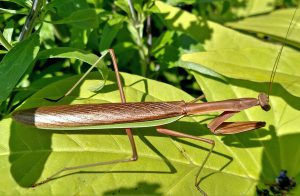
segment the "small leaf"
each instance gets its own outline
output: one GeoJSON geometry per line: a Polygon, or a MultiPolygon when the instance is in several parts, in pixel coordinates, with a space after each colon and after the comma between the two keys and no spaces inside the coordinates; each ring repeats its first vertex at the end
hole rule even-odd
{"type": "MultiPolygon", "coordinates": [[[[39,53],[37,58],[39,59],[56,58],[72,58],[80,60],[87,63],[91,65],[95,64],[99,58],[97,55],[78,49],[74,48],[60,47],[62,48],[54,48],[46,50],[43,51],[39,53]]],[[[100,61],[96,66],[96,67],[99,71],[102,77],[103,81],[100,85],[91,87],[92,92],[93,91],[97,91],[101,89],[105,83],[106,80],[108,76],[108,68],[106,64],[102,61],[100,61]]]]}
{"type": "Polygon", "coordinates": [[[37,34],[33,34],[31,37],[19,43],[15,46],[5,55],[0,64],[0,87],[1,91],[0,96],[0,102],[4,101],[9,95],[20,79],[29,67],[34,61],[39,49],[40,42],[39,41],[39,37],[37,34]]]}
{"type": "Polygon", "coordinates": [[[37,58],[39,59],[56,58],[72,58],[77,59],[92,65],[93,64],[97,61],[99,57],[96,55],[86,51],[74,48],[65,47],[61,47],[59,48],[55,48],[44,50],[40,52],[39,53],[37,58]]]}
{"type": "Polygon", "coordinates": [[[126,12],[128,16],[131,16],[131,14],[129,6],[127,1],[121,0],[117,0],[113,2],[115,3],[114,4],[121,9],[126,12]]]}

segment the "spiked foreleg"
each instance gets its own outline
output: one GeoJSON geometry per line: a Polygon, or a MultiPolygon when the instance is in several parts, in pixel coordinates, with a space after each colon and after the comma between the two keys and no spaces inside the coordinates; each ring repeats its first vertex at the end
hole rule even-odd
{"type": "Polygon", "coordinates": [[[249,131],[257,129],[265,126],[266,123],[262,121],[256,121],[236,122],[223,122],[235,114],[239,112],[240,111],[226,111],[224,112],[213,120],[213,121],[208,124],[208,128],[215,134],[234,134],[249,131]]]}

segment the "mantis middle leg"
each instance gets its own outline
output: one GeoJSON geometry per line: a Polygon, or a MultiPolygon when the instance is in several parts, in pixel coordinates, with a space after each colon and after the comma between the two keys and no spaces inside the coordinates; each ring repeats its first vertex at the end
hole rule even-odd
{"type": "MultiPolygon", "coordinates": [[[[130,128],[126,128],[128,129],[125,129],[129,139],[131,146],[132,150],[132,154],[131,158],[127,159],[114,160],[110,161],[102,162],[98,162],[89,164],[81,165],[70,167],[66,167],[61,169],[55,173],[44,180],[40,182],[33,184],[32,187],[35,187],[46,183],[52,180],[56,177],[63,172],[73,170],[80,169],[97,166],[104,165],[121,163],[135,161],[138,159],[138,156],[135,143],[133,136],[132,131],[130,128]]],[[[109,53],[110,53],[112,59],[115,72],[119,91],[120,92],[121,102],[125,104],[126,100],[123,89],[118,69],[117,62],[113,49],[109,49],[109,53]]],[[[88,72],[83,75],[77,82],[65,95],[60,98],[56,100],[46,99],[52,101],[57,101],[61,99],[72,92],[79,83],[86,77],[88,73],[92,70],[93,66],[88,70],[88,72]]]]}

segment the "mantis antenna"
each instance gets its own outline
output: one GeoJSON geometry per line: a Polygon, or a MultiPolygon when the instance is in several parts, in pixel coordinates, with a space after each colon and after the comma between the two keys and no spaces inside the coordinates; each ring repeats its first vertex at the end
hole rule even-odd
{"type": "Polygon", "coordinates": [[[292,24],[296,15],[296,13],[298,9],[298,7],[297,7],[294,12],[287,31],[283,42],[281,46],[275,61],[274,64],[271,74],[269,84],[268,91],[267,96],[268,94],[268,98],[269,98],[272,88],[272,84],[273,84],[276,72],[276,70],[277,70],[281,55],[283,51],[283,49],[286,45],[286,42],[291,29],[292,24]]]}

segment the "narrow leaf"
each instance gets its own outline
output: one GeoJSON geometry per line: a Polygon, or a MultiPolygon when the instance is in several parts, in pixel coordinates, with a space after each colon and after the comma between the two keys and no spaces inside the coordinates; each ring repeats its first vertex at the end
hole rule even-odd
{"type": "Polygon", "coordinates": [[[0,102],[4,101],[9,95],[12,91],[29,66],[33,63],[36,56],[39,50],[39,37],[36,33],[29,38],[19,43],[8,52],[4,57],[0,63],[0,79],[1,77],[0,84],[0,102]]]}
{"type": "MultiPolygon", "coordinates": [[[[100,58],[96,55],[79,49],[74,48],[62,47],[60,48],[54,48],[46,50],[43,51],[39,53],[37,58],[39,59],[56,58],[72,58],[80,60],[89,64],[92,65],[100,58]]],[[[96,66],[96,67],[99,71],[103,79],[103,82],[96,87],[91,87],[92,91],[96,91],[101,89],[105,83],[106,80],[108,76],[108,68],[106,64],[102,61],[100,61],[96,66]]]]}
{"type": "Polygon", "coordinates": [[[120,23],[112,24],[112,25],[108,23],[105,26],[103,30],[102,38],[100,42],[99,50],[102,51],[110,48],[108,47],[111,47],[111,44],[114,39],[119,31],[120,31],[123,26],[123,21],[118,22],[120,23]]]}

